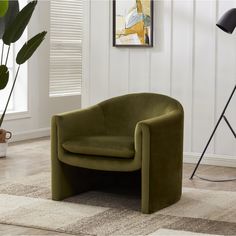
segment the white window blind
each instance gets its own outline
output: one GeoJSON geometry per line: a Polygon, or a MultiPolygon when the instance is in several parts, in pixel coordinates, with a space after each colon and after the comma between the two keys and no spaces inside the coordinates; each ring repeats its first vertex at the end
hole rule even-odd
{"type": "Polygon", "coordinates": [[[50,3],[50,86],[49,90],[50,96],[61,96],[74,95],[81,94],[82,76],[82,14],[83,0],[51,0],[50,3]]]}

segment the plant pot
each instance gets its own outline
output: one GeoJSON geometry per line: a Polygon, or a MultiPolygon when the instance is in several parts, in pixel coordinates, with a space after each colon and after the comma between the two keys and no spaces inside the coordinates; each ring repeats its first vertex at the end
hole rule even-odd
{"type": "Polygon", "coordinates": [[[0,143],[0,158],[2,158],[6,157],[8,144],[7,142],[3,143],[0,143]]]}
{"type": "Polygon", "coordinates": [[[0,129],[0,158],[5,157],[6,157],[7,149],[8,145],[7,141],[12,137],[12,133],[3,129],[0,129]]]}

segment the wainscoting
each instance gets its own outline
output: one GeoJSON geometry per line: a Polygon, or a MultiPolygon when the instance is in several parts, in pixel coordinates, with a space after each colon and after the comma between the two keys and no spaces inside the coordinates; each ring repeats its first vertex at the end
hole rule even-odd
{"type": "MultiPolygon", "coordinates": [[[[236,81],[236,39],[235,34],[229,35],[216,28],[215,24],[218,18],[227,10],[236,6],[236,1],[190,0],[154,1],[154,30],[155,36],[153,48],[148,49],[136,48],[118,48],[112,47],[112,1],[104,0],[93,0],[85,7],[85,13],[87,17],[85,21],[86,26],[84,50],[85,59],[84,64],[84,93],[82,100],[84,107],[114,96],[128,93],[149,91],[169,95],[181,101],[185,110],[185,153],[200,153],[204,146],[236,81]]],[[[236,156],[236,149],[235,140],[226,125],[222,123],[208,151],[209,154],[236,156]]],[[[236,98],[235,96],[227,113],[228,118],[236,129],[236,98]]]]}

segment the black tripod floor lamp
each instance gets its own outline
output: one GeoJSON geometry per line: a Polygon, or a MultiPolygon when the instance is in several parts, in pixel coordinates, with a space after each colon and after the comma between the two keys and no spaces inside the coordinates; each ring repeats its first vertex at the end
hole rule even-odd
{"type": "MultiPolygon", "coordinates": [[[[231,130],[234,137],[235,138],[236,138],[236,134],[233,128],[228,120],[225,115],[225,113],[227,109],[236,90],[236,85],[235,85],[231,94],[220,116],[212,133],[208,141],[194,170],[190,178],[192,180],[199,166],[212,139],[221,121],[224,120],[228,126],[230,130],[231,130]]],[[[236,26],[236,8],[235,8],[228,10],[220,19],[216,25],[222,30],[227,33],[233,34],[232,33],[236,26]]],[[[231,179],[228,181],[232,180],[236,180],[236,179],[231,179]]],[[[225,180],[219,180],[222,181],[227,181],[225,180]]]]}

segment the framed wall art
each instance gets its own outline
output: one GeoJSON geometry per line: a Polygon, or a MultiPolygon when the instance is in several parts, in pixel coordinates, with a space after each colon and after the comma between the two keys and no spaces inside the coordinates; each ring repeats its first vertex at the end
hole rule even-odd
{"type": "Polygon", "coordinates": [[[145,47],[153,47],[153,0],[113,0],[113,46],[120,47],[124,46],[145,47]]]}

